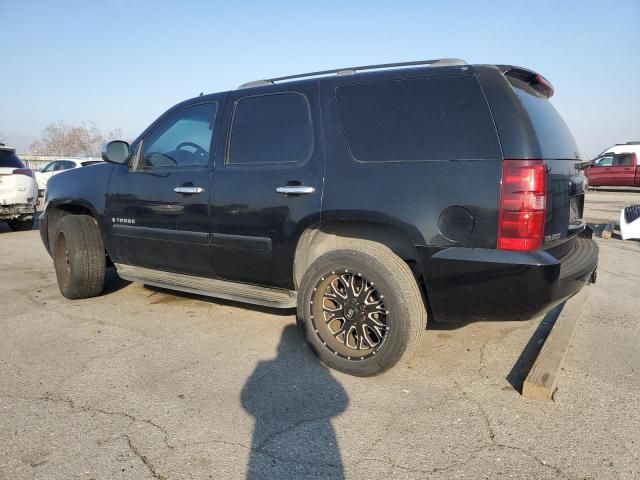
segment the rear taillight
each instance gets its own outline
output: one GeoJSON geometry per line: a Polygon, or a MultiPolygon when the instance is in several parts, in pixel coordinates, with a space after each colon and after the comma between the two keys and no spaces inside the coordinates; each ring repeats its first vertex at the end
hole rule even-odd
{"type": "Polygon", "coordinates": [[[34,178],[34,175],[32,170],[28,168],[22,168],[20,169],[16,169],[11,172],[15,175],[25,175],[34,178]]]}
{"type": "Polygon", "coordinates": [[[498,248],[504,250],[529,251],[537,251],[543,243],[546,212],[546,168],[543,160],[504,160],[503,164],[498,235],[498,248]]]}

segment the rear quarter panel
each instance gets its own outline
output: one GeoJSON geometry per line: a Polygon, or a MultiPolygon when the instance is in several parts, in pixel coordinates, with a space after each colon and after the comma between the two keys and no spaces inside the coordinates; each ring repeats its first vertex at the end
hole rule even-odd
{"type": "Polygon", "coordinates": [[[336,88],[353,80],[341,76],[321,82],[322,107],[327,159],[322,211],[322,219],[343,221],[356,220],[382,223],[400,227],[409,237],[416,246],[442,247],[459,246],[495,248],[497,239],[497,212],[501,171],[501,157],[497,136],[495,159],[385,162],[362,162],[355,159],[352,155],[345,137],[336,100],[336,88]],[[447,238],[439,228],[439,218],[448,207],[461,207],[467,210],[472,217],[471,233],[458,239],[447,238]]]}

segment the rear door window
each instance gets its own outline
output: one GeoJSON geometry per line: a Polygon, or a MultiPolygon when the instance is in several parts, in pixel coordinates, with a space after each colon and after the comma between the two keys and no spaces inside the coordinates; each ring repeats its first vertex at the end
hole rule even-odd
{"type": "Polygon", "coordinates": [[[497,136],[488,107],[477,80],[473,77],[453,77],[386,81],[343,86],[338,88],[336,94],[341,119],[350,150],[355,159],[365,162],[422,161],[435,160],[474,159],[495,159],[498,155],[497,136]]]}
{"type": "Polygon", "coordinates": [[[232,165],[299,163],[305,162],[312,155],[314,143],[311,114],[308,100],[303,94],[291,92],[284,92],[240,98],[235,104],[228,146],[226,163],[232,165]]]}
{"type": "Polygon", "coordinates": [[[630,166],[633,164],[631,155],[627,154],[623,155],[620,155],[616,156],[614,164],[616,166],[630,166]]]}
{"type": "Polygon", "coordinates": [[[0,168],[24,168],[25,166],[24,164],[14,152],[4,150],[0,150],[0,168]]]}

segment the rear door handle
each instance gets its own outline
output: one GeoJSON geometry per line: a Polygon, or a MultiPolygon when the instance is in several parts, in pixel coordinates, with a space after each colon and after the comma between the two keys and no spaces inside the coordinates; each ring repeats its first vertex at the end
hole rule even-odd
{"type": "Polygon", "coordinates": [[[299,186],[289,185],[287,186],[281,186],[276,188],[276,192],[281,194],[288,195],[307,195],[315,193],[315,188],[310,186],[299,186]]]}
{"type": "Polygon", "coordinates": [[[174,190],[175,193],[186,194],[198,194],[204,192],[204,188],[200,187],[188,186],[182,186],[178,187],[175,187],[174,190]]]}

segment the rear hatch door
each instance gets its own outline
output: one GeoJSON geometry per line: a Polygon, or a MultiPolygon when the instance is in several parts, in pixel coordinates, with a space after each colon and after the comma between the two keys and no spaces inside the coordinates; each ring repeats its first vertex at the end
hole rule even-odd
{"type": "Polygon", "coordinates": [[[544,248],[548,249],[556,247],[581,233],[585,228],[583,217],[585,186],[585,179],[582,174],[581,165],[583,160],[575,141],[568,127],[548,98],[551,94],[542,92],[521,79],[511,77],[507,74],[508,79],[522,106],[526,112],[538,144],[538,149],[547,169],[547,184],[546,217],[544,233],[544,248]]]}
{"type": "Polygon", "coordinates": [[[11,150],[0,147],[0,204],[5,204],[12,203],[15,196],[17,187],[16,177],[12,172],[16,169],[24,168],[24,165],[17,155],[11,150]]]}

